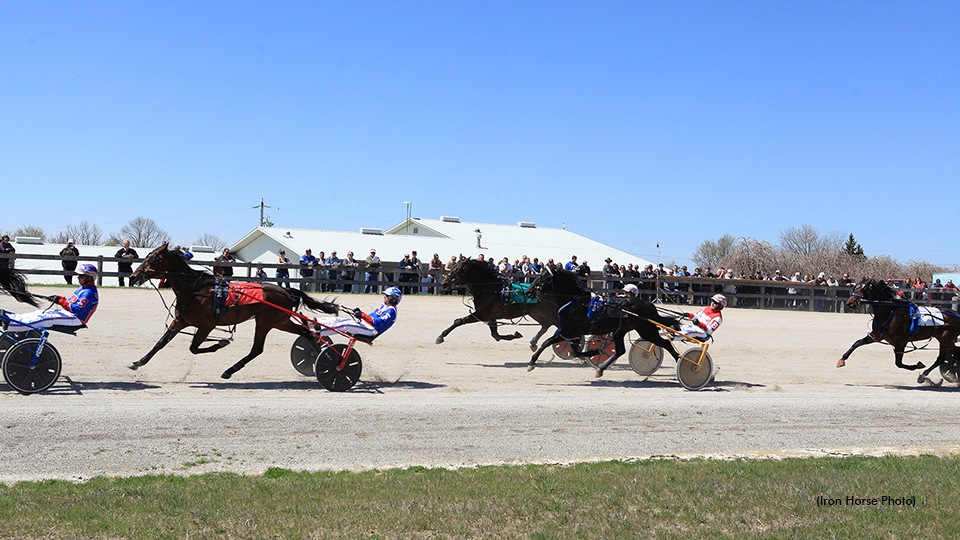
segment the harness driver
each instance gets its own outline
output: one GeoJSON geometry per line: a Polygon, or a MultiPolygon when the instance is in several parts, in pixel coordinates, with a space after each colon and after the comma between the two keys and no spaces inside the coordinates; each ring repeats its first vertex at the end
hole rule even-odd
{"type": "MultiPolygon", "coordinates": [[[[91,264],[84,264],[75,270],[80,286],[69,299],[55,295],[48,298],[62,309],[39,310],[21,315],[7,314],[14,320],[40,328],[61,327],[79,328],[84,327],[96,310],[99,302],[99,296],[95,281],[98,275],[96,267],[91,264]]],[[[9,330],[15,332],[30,331],[29,327],[9,321],[9,330]]]]}

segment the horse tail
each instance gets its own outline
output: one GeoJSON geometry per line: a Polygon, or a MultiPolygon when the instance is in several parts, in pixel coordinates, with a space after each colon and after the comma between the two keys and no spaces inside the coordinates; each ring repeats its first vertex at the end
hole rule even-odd
{"type": "Polygon", "coordinates": [[[35,307],[39,307],[36,301],[26,288],[26,279],[21,273],[10,267],[0,267],[0,288],[9,294],[15,299],[20,302],[29,304],[35,307]]]}
{"type": "Polygon", "coordinates": [[[317,300],[311,297],[302,291],[292,288],[285,288],[286,291],[296,300],[301,303],[310,310],[323,312],[330,314],[336,314],[339,312],[339,308],[337,304],[332,302],[317,300]]]}

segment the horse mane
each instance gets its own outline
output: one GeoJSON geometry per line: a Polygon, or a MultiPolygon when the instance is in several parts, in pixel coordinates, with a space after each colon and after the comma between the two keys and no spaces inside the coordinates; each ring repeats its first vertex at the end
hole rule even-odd
{"type": "Polygon", "coordinates": [[[490,281],[499,281],[499,272],[488,264],[487,261],[482,261],[470,258],[466,258],[458,262],[457,266],[463,266],[464,271],[479,272],[490,278],[490,281]]]}

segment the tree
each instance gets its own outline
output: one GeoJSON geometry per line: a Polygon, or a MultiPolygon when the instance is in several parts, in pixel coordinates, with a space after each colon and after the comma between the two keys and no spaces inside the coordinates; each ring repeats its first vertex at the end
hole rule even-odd
{"type": "Polygon", "coordinates": [[[27,237],[37,237],[41,239],[41,241],[46,241],[46,235],[43,229],[37,226],[29,225],[23,225],[14,231],[12,235],[14,238],[18,236],[27,237]]]}
{"type": "Polygon", "coordinates": [[[79,225],[70,225],[51,239],[51,243],[65,243],[72,238],[77,245],[100,245],[102,241],[103,232],[101,228],[95,224],[91,224],[86,221],[81,221],[79,225]]]}
{"type": "Polygon", "coordinates": [[[205,233],[195,240],[195,245],[209,246],[213,248],[215,252],[221,252],[227,245],[226,241],[223,240],[217,236],[209,233],[205,233]]]}
{"type": "Polygon", "coordinates": [[[851,258],[862,261],[866,260],[863,248],[855,239],[853,234],[851,232],[843,249],[851,258]]]}
{"type": "Polygon", "coordinates": [[[137,217],[129,222],[121,228],[120,235],[122,238],[129,239],[132,245],[136,247],[147,247],[152,248],[170,240],[170,236],[165,230],[161,229],[155,221],[149,218],[141,217],[137,217]]]}
{"type": "Polygon", "coordinates": [[[736,240],[731,234],[726,234],[715,241],[706,240],[699,245],[693,254],[692,258],[697,265],[701,267],[708,267],[717,268],[730,251],[736,240]]]}

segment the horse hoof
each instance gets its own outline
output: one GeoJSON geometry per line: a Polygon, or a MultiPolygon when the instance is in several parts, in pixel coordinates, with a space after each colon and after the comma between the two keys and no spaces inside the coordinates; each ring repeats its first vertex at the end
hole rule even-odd
{"type": "Polygon", "coordinates": [[[538,348],[536,344],[532,344],[531,343],[530,348],[532,352],[536,352],[538,348]]]}
{"type": "Polygon", "coordinates": [[[135,362],[128,365],[128,369],[135,371],[142,366],[138,363],[135,362]]]}
{"type": "Polygon", "coordinates": [[[218,342],[218,346],[222,348],[230,344],[230,340],[226,339],[222,339],[218,342]]]}
{"type": "Polygon", "coordinates": [[[445,340],[441,337],[438,337],[435,342],[435,344],[442,344],[444,341],[445,340]]]}
{"type": "Polygon", "coordinates": [[[522,338],[522,334],[518,332],[515,332],[513,336],[514,339],[521,338],[522,338]]]}
{"type": "Polygon", "coordinates": [[[231,378],[233,373],[232,373],[229,371],[225,371],[225,372],[221,374],[221,378],[224,379],[229,379],[231,378]]]}
{"type": "Polygon", "coordinates": [[[530,372],[534,370],[536,366],[535,365],[534,363],[530,363],[527,368],[527,371],[530,372]]]}
{"type": "Polygon", "coordinates": [[[915,369],[922,369],[926,367],[922,362],[918,362],[916,365],[915,369]]]}
{"type": "Polygon", "coordinates": [[[845,361],[843,360],[839,360],[836,367],[838,368],[845,367],[845,361]]]}
{"type": "Polygon", "coordinates": [[[597,368],[595,372],[595,378],[601,378],[603,375],[603,371],[601,368],[597,368]]]}

